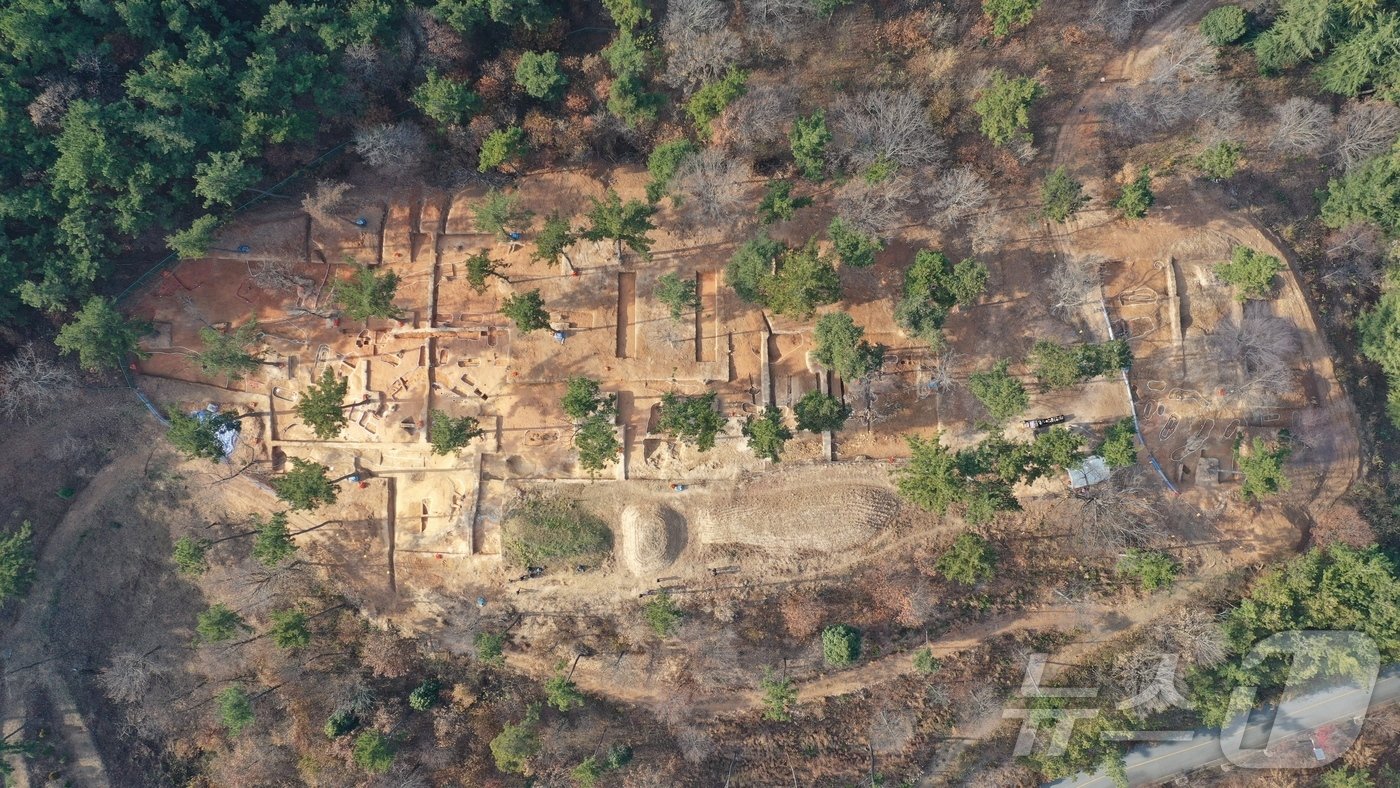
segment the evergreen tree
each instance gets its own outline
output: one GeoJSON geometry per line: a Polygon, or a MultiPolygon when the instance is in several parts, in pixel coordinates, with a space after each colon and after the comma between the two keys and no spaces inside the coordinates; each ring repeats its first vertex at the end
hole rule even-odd
{"type": "Polygon", "coordinates": [[[338,378],[330,365],[326,365],[319,381],[310,385],[301,395],[295,407],[296,413],[320,440],[329,440],[338,436],[348,423],[348,416],[344,400],[348,392],[348,378],[338,378]]]}
{"type": "Polygon", "coordinates": [[[616,244],[616,253],[619,264],[622,258],[622,248],[624,243],[645,260],[650,260],[652,240],[646,235],[656,227],[650,222],[656,207],[640,201],[630,200],[624,203],[615,190],[608,189],[602,201],[591,197],[592,207],[588,214],[591,226],[582,233],[583,237],[593,241],[612,239],[616,244]]]}
{"type": "Polygon", "coordinates": [[[661,431],[680,441],[694,445],[701,451],[707,451],[714,447],[715,437],[726,421],[715,409],[717,394],[710,391],[700,395],[686,396],[671,392],[664,393],[661,401],[658,427],[661,431]]]}
{"type": "Polygon", "coordinates": [[[489,277],[497,277],[504,281],[510,282],[503,272],[507,269],[506,264],[492,260],[485,250],[468,258],[465,264],[466,272],[466,279],[470,287],[479,295],[484,294],[487,289],[487,281],[489,277]]]}
{"type": "Polygon", "coordinates": [[[292,511],[312,510],[319,506],[333,504],[337,499],[339,487],[328,479],[326,466],[297,458],[291,458],[292,468],[288,471],[272,480],[271,484],[278,498],[288,503],[292,511]]]}
{"type": "Polygon", "coordinates": [[[128,356],[147,357],[138,347],[140,338],[151,331],[149,324],[127,319],[106,299],[94,296],[88,300],[72,320],[59,330],[55,343],[63,354],[77,353],[81,367],[90,371],[123,367],[128,356]]]}
{"type": "Polygon", "coordinates": [[[799,429],[818,433],[830,430],[834,431],[842,428],[850,415],[850,409],[839,399],[828,394],[824,394],[818,390],[812,390],[803,395],[793,407],[799,429]]]}
{"type": "Polygon", "coordinates": [[[478,419],[470,416],[453,417],[440,409],[432,409],[430,413],[429,441],[434,455],[449,455],[468,445],[472,440],[485,434],[484,430],[480,428],[478,419]]]}
{"type": "Polygon", "coordinates": [[[278,566],[295,554],[297,548],[288,526],[288,519],[285,512],[277,512],[264,519],[258,515],[251,517],[255,533],[252,549],[252,557],[263,565],[270,568],[278,566]]]}
{"type": "Polygon", "coordinates": [[[864,378],[878,370],[883,362],[885,348],[881,345],[872,345],[864,339],[864,329],[856,325],[851,317],[843,312],[835,312],[822,316],[817,322],[814,333],[814,358],[824,366],[835,371],[843,380],[852,381],[864,378]]]}
{"type": "Polygon", "coordinates": [[[500,313],[514,322],[517,329],[523,333],[549,328],[549,314],[544,308],[539,288],[521,293],[513,294],[502,302],[500,313]]]}
{"type": "Polygon", "coordinates": [[[1146,216],[1149,208],[1155,201],[1155,196],[1151,188],[1153,181],[1150,168],[1144,167],[1140,171],[1138,176],[1123,189],[1118,199],[1114,204],[1123,214],[1126,219],[1138,219],[1146,216]]]}
{"type": "Polygon", "coordinates": [[[351,279],[336,282],[333,292],[334,297],[346,316],[353,320],[366,320],[372,317],[396,319],[402,316],[402,311],[392,304],[401,278],[391,270],[379,275],[366,266],[354,265],[351,279]]]}
{"type": "Polygon", "coordinates": [[[767,405],[759,416],[749,416],[742,429],[742,433],[748,440],[748,447],[759,457],[779,462],[785,442],[792,438],[792,434],[784,422],[781,411],[773,405],[767,405]]]}

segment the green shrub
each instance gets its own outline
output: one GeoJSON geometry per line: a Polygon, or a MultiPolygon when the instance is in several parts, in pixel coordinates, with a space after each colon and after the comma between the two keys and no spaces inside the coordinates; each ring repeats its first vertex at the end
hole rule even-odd
{"type": "Polygon", "coordinates": [[[994,422],[1001,423],[1022,412],[1029,406],[1029,397],[1023,384],[1008,373],[1009,362],[1002,360],[989,369],[973,373],[968,378],[968,389],[986,409],[994,422]]]}
{"type": "Polygon", "coordinates": [[[1224,46],[1235,42],[1242,38],[1247,31],[1247,15],[1242,7],[1235,5],[1225,5],[1213,9],[1203,17],[1199,25],[1200,33],[1214,46],[1224,46]]]}
{"type": "Polygon", "coordinates": [[[1179,565],[1174,558],[1165,553],[1134,548],[1129,550],[1117,563],[1115,570],[1117,574],[1137,579],[1143,591],[1153,591],[1171,586],[1179,570],[1179,565]]]}
{"type": "Polygon", "coordinates": [[[561,663],[555,667],[557,672],[545,681],[544,688],[547,704],[561,712],[565,712],[584,706],[586,701],[585,697],[574,682],[562,671],[566,663],[561,663]]]}
{"type": "Polygon", "coordinates": [[[759,683],[760,689],[763,693],[764,719],[775,721],[791,721],[791,706],[796,700],[797,692],[791,678],[779,678],[770,668],[765,670],[765,674],[759,683]]]}
{"type": "Polygon", "coordinates": [[[931,649],[926,647],[915,652],[913,659],[913,663],[915,670],[924,675],[931,675],[938,672],[942,668],[942,663],[938,658],[934,656],[931,649]]]}
{"type": "Polygon", "coordinates": [[[1257,500],[1289,490],[1292,484],[1283,471],[1283,465],[1293,452],[1286,442],[1269,442],[1257,436],[1250,445],[1248,454],[1241,452],[1239,444],[1235,448],[1236,465],[1243,478],[1241,494],[1246,501],[1257,500]]]}
{"type": "Polygon", "coordinates": [[[250,699],[245,690],[240,686],[230,686],[218,694],[217,699],[218,710],[221,723],[231,736],[237,736],[255,721],[250,699]]]}
{"type": "Polygon", "coordinates": [[[359,726],[359,719],[354,713],[346,710],[335,711],[328,719],[325,728],[326,737],[333,739],[347,734],[359,726]]]}
{"type": "Polygon", "coordinates": [[[494,633],[482,631],[474,636],[473,643],[476,653],[477,659],[486,664],[495,665],[505,664],[503,650],[506,636],[502,633],[494,633]]]}
{"type": "Polygon", "coordinates": [[[701,136],[708,136],[711,122],[731,103],[745,93],[748,76],[747,72],[731,67],[724,77],[705,85],[695,92],[686,104],[686,109],[701,136]]]}
{"type": "Polygon", "coordinates": [[[658,278],[653,293],[657,300],[668,307],[669,313],[673,320],[679,320],[685,313],[697,311],[700,306],[697,281],[691,277],[682,278],[673,273],[667,273],[658,278]]]}
{"type": "Polygon", "coordinates": [[[803,395],[793,407],[799,429],[817,433],[829,430],[840,430],[850,415],[850,408],[840,399],[816,390],[812,390],[803,395]]]}
{"type": "Polygon", "coordinates": [[[408,703],[410,708],[416,711],[426,711],[438,703],[440,690],[440,685],[435,679],[426,679],[409,694],[408,703]]]}
{"type": "Polygon", "coordinates": [[[598,559],[609,550],[611,533],[604,522],[581,507],[577,501],[557,496],[531,495],[522,500],[507,514],[502,527],[502,552],[511,563],[518,566],[541,565],[553,560],[568,561],[598,559]]]}
{"type": "Polygon", "coordinates": [[[1042,205],[1041,213],[1043,217],[1053,222],[1064,223],[1089,202],[1089,197],[1084,193],[1082,183],[1070,177],[1066,168],[1061,165],[1049,173],[1042,184],[1040,194],[1042,205]]]}
{"type": "Polygon", "coordinates": [[[1149,168],[1145,167],[1140,170],[1138,176],[1122,190],[1119,197],[1114,204],[1122,213],[1125,218],[1136,219],[1146,217],[1149,208],[1155,203],[1155,196],[1152,190],[1152,176],[1149,168]]]}
{"type": "Polygon", "coordinates": [[[975,533],[968,532],[959,536],[948,549],[937,560],[935,566],[939,573],[949,580],[966,585],[975,585],[991,578],[994,574],[997,561],[995,550],[984,539],[975,533]]]}
{"type": "Polygon", "coordinates": [[[983,10],[992,22],[993,34],[999,38],[1007,36],[1014,27],[1021,27],[1029,23],[1041,4],[1041,0],[983,0],[983,10]]]}
{"type": "Polygon", "coordinates": [[[448,77],[440,75],[436,70],[431,69],[427,72],[425,81],[417,87],[412,96],[411,100],[426,116],[443,125],[464,124],[480,109],[480,98],[464,84],[448,77]]]}
{"type": "Polygon", "coordinates": [[[1103,458],[1110,469],[1129,467],[1137,463],[1137,453],[1136,430],[1134,419],[1129,417],[1121,420],[1110,426],[1105,432],[1103,441],[1098,448],[1096,453],[1103,458]]]}
{"type": "Polygon", "coordinates": [[[854,663],[860,656],[862,636],[859,630],[846,625],[833,625],[825,628],[822,632],[823,658],[827,665],[833,667],[844,667],[854,663]]]}
{"type": "Polygon", "coordinates": [[[885,247],[882,241],[877,238],[858,231],[842,218],[836,216],[830,223],[827,230],[828,237],[831,241],[835,252],[842,265],[859,268],[869,267],[875,263],[875,255],[885,247]]]}
{"type": "Polygon", "coordinates": [[[797,116],[789,138],[792,153],[797,166],[807,180],[818,181],[823,178],[826,164],[825,154],[827,145],[831,142],[833,136],[826,123],[824,114],[820,109],[809,116],[797,116]]]}
{"type": "Polygon", "coordinates": [[[567,83],[567,79],[559,70],[559,53],[551,52],[526,52],[522,54],[515,70],[515,81],[527,95],[540,100],[553,100],[558,98],[567,83]]]}
{"type": "Polygon", "coordinates": [[[512,125],[492,132],[484,141],[479,152],[478,171],[485,172],[517,161],[525,155],[527,147],[524,131],[521,127],[512,125]]]}
{"type": "Polygon", "coordinates": [[[490,741],[489,746],[498,769],[505,773],[525,774],[528,770],[528,759],[538,753],[541,747],[541,742],[537,732],[539,717],[539,708],[533,704],[527,710],[525,717],[518,723],[505,725],[500,733],[490,741]]]}
{"type": "Polygon", "coordinates": [[[650,598],[643,606],[643,615],[648,624],[659,637],[667,637],[673,634],[684,617],[683,612],[668,592],[661,591],[650,598]]]}
{"type": "Polygon", "coordinates": [[[697,151],[695,145],[687,139],[680,139],[655,146],[648,158],[647,165],[650,178],[646,188],[647,199],[654,204],[666,194],[670,183],[682,162],[697,151]]]}
{"type": "Polygon", "coordinates": [[[659,410],[658,429],[675,439],[692,445],[703,452],[713,448],[717,434],[724,426],[726,419],[715,410],[717,395],[713,390],[703,394],[687,396],[671,392],[663,394],[659,410]]]}
{"type": "Polygon", "coordinates": [[[1285,264],[1279,258],[1242,245],[1233,246],[1230,262],[1216,265],[1215,272],[1218,278],[1234,287],[1236,300],[1243,302],[1251,299],[1259,300],[1268,298],[1272,291],[1274,278],[1285,269],[1285,264]]]}
{"type": "Polygon", "coordinates": [[[1208,147],[1193,159],[1193,163],[1204,175],[1213,180],[1223,180],[1233,177],[1238,170],[1243,149],[1242,145],[1236,142],[1228,140],[1222,140],[1208,147]]]}
{"type": "Polygon", "coordinates": [[[358,735],[352,747],[352,757],[355,763],[370,774],[383,774],[391,768],[395,755],[396,748],[393,742],[378,731],[368,730],[358,735]]]}
{"type": "Polygon", "coordinates": [[[981,119],[981,131],[995,146],[1004,146],[1014,141],[1030,139],[1030,105],[1042,94],[1042,85],[1031,77],[1008,77],[1001,69],[992,71],[990,83],[972,106],[981,119]]]}

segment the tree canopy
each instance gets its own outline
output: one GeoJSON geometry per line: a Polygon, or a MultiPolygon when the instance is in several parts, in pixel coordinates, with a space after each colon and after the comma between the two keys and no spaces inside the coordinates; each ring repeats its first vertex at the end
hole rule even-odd
{"type": "Polygon", "coordinates": [[[1084,193],[1082,183],[1072,178],[1064,166],[1060,166],[1051,171],[1042,183],[1040,191],[1042,216],[1051,221],[1063,223],[1089,203],[1089,197],[1084,193]]]}
{"type": "Polygon", "coordinates": [[[1238,445],[1235,450],[1236,464],[1242,477],[1241,496],[1247,500],[1259,500],[1288,490],[1292,486],[1283,469],[1283,465],[1291,455],[1292,451],[1289,445],[1283,441],[1271,442],[1257,436],[1249,445],[1246,453],[1238,445]]]}
{"type": "Polygon", "coordinates": [[[1013,142],[1030,140],[1030,105],[1042,94],[1042,85],[1032,77],[1010,77],[998,68],[992,72],[989,83],[972,107],[981,119],[981,131],[994,145],[1003,146],[1013,142]]]}
{"type": "Polygon", "coordinates": [[[992,577],[994,573],[997,560],[995,550],[979,535],[969,532],[958,536],[949,548],[940,555],[936,562],[936,568],[940,574],[951,581],[966,585],[975,585],[992,577]]]}
{"type": "Polygon", "coordinates": [[[659,412],[658,429],[676,439],[693,445],[701,451],[707,451],[714,446],[716,435],[726,422],[716,410],[717,393],[709,390],[703,394],[688,396],[669,391],[662,395],[659,412]]]}
{"type": "Polygon", "coordinates": [[[435,455],[449,455],[468,445],[472,440],[485,434],[477,418],[470,416],[454,417],[442,410],[434,409],[430,412],[429,442],[435,455]]]}
{"type": "Polygon", "coordinates": [[[759,415],[748,417],[742,429],[742,433],[748,440],[748,446],[757,456],[776,462],[780,460],[784,445],[792,437],[792,433],[785,424],[781,411],[773,405],[767,405],[759,415]]]}
{"type": "Polygon", "coordinates": [[[673,273],[667,273],[657,279],[654,294],[658,301],[667,306],[672,320],[679,320],[685,313],[697,310],[700,305],[697,282],[692,278],[682,278],[673,273]]]}
{"type": "Polygon", "coordinates": [[[337,499],[339,487],[328,478],[326,466],[299,458],[291,458],[291,469],[273,479],[271,484],[278,498],[288,503],[292,511],[311,510],[323,505],[333,504],[337,499]]]}
{"type": "Polygon", "coordinates": [[[850,316],[842,311],[824,315],[817,321],[814,332],[814,346],[813,357],[822,365],[836,372],[844,380],[855,381],[866,377],[878,370],[883,362],[885,348],[881,345],[872,345],[864,339],[864,329],[856,324],[850,316]]]}
{"type": "Polygon", "coordinates": [[[815,389],[803,395],[793,406],[798,428],[812,432],[821,432],[841,429],[850,415],[850,408],[838,398],[815,389]]]}
{"type": "Polygon", "coordinates": [[[819,253],[814,240],[799,248],[793,248],[762,235],[746,243],[737,251],[726,268],[726,279],[741,299],[751,303],[762,304],[778,314],[787,314],[799,318],[809,318],[818,306],[834,303],[840,299],[840,279],[830,259],[819,253]]]}
{"type": "Polygon", "coordinates": [[[1217,265],[1215,271],[1218,278],[1234,287],[1236,300],[1243,302],[1247,300],[1268,298],[1273,288],[1273,279],[1286,268],[1279,258],[1242,245],[1235,245],[1232,249],[1230,261],[1217,265]]]}
{"type": "Polygon", "coordinates": [[[25,521],[11,533],[0,536],[0,605],[12,599],[21,597],[28,592],[34,577],[35,557],[33,547],[33,530],[29,521],[25,521]]]}
{"type": "Polygon", "coordinates": [[[1010,375],[1008,371],[1009,362],[1002,360],[989,369],[972,373],[967,381],[968,388],[988,412],[994,422],[1001,423],[1022,412],[1029,406],[1029,396],[1020,381],[1010,375]]]}
{"type": "Polygon", "coordinates": [[[344,400],[348,391],[348,378],[338,378],[328,363],[319,380],[303,391],[295,407],[297,414],[320,440],[330,440],[339,435],[349,421],[344,400]]]}
{"type": "Polygon", "coordinates": [[[230,331],[225,332],[209,327],[201,327],[199,335],[204,348],[194,356],[203,373],[210,375],[224,375],[230,380],[238,380],[263,365],[261,355],[249,351],[258,343],[261,333],[261,328],[256,320],[250,320],[230,331]]]}
{"type": "Polygon", "coordinates": [[[108,300],[94,296],[88,300],[72,320],[59,330],[55,343],[63,354],[77,354],[82,367],[91,371],[120,368],[124,365],[128,356],[134,355],[143,358],[147,355],[138,349],[139,339],[150,331],[150,326],[142,322],[127,319],[108,300]]]}
{"type": "Polygon", "coordinates": [[[602,200],[591,198],[592,207],[587,215],[591,225],[582,232],[583,237],[593,241],[608,239],[615,241],[617,257],[621,259],[622,247],[626,245],[645,260],[650,260],[652,240],[647,233],[656,228],[650,219],[656,211],[654,206],[642,201],[630,200],[623,202],[615,190],[609,189],[602,200]]]}
{"type": "Polygon", "coordinates": [[[365,266],[355,264],[350,279],[337,281],[334,287],[334,298],[346,316],[354,320],[366,320],[371,317],[396,318],[402,316],[402,310],[392,304],[400,281],[399,275],[392,271],[385,271],[381,274],[365,266]]]}
{"type": "Polygon", "coordinates": [[[167,438],[180,453],[189,458],[204,458],[218,463],[225,459],[224,448],[219,436],[224,430],[231,429],[236,432],[241,429],[241,421],[224,413],[205,413],[203,419],[174,408],[167,410],[168,421],[167,438]]]}
{"type": "Polygon", "coordinates": [[[500,313],[511,320],[519,331],[523,333],[549,328],[549,314],[545,309],[540,290],[536,289],[510,295],[501,304],[500,313]]]}

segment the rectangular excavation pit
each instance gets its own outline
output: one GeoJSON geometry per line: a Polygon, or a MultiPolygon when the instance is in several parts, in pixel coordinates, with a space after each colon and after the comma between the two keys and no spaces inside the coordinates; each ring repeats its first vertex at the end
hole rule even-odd
{"type": "Polygon", "coordinates": [[[716,310],[717,288],[716,273],[712,271],[696,272],[697,292],[700,307],[696,310],[695,324],[696,362],[714,361],[714,336],[706,337],[705,326],[714,323],[716,310]]]}
{"type": "Polygon", "coordinates": [[[618,272],[618,298],[616,344],[616,358],[627,358],[631,348],[631,339],[636,292],[636,272],[618,272]]]}

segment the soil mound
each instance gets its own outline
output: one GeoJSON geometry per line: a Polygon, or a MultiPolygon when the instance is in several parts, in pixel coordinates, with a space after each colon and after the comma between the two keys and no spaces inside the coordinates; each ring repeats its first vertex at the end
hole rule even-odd
{"type": "Polygon", "coordinates": [[[836,552],[853,548],[864,543],[893,518],[899,507],[899,501],[891,491],[875,486],[837,483],[825,485],[781,485],[760,490],[752,488],[742,491],[731,503],[717,507],[699,520],[701,541],[713,544],[742,544],[773,551],[836,552]]]}
{"type": "Polygon", "coordinates": [[[621,520],[622,557],[634,572],[643,573],[657,571],[669,565],[672,559],[666,521],[659,507],[630,505],[622,511],[621,520]]]}

